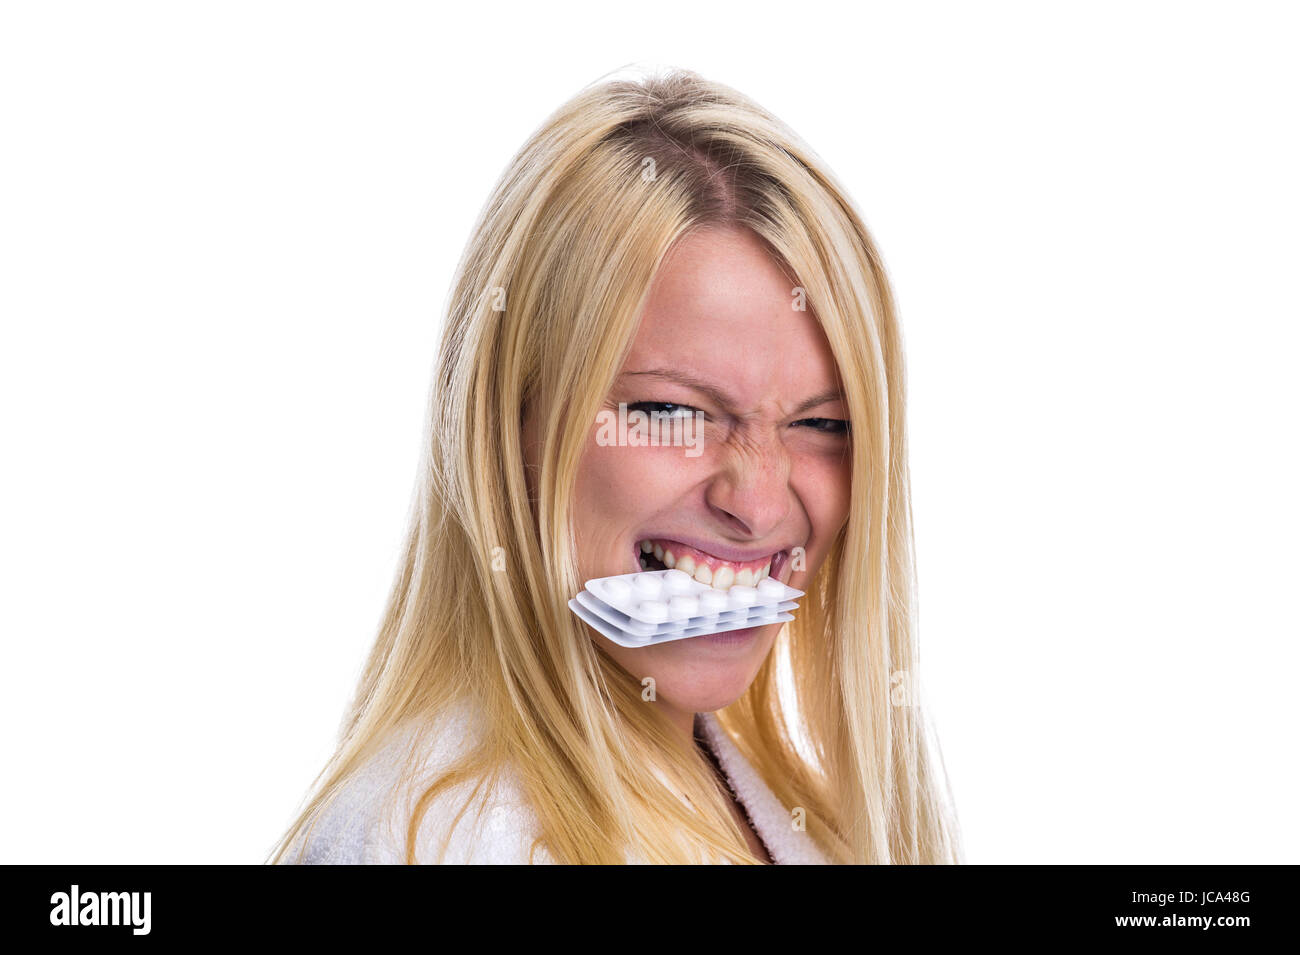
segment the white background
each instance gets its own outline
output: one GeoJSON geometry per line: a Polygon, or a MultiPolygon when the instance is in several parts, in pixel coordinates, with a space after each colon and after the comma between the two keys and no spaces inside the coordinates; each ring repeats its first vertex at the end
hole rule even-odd
{"type": "Polygon", "coordinates": [[[925,698],[942,742],[972,862],[1296,862],[1297,486],[1297,31],[1284,5],[1222,4],[475,4],[229,3],[9,3],[0,9],[0,589],[3,863],[262,862],[326,758],[379,617],[407,514],[440,309],[474,217],[511,155],[546,116],[584,85],[626,64],[684,66],[739,89],[781,116],[826,159],[858,203],[883,252],[899,298],[908,351],[925,698]]]}

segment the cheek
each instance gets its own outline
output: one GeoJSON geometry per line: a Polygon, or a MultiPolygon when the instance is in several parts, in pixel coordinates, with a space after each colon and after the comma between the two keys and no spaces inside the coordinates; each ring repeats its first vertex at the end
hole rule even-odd
{"type": "Polygon", "coordinates": [[[847,520],[850,509],[852,469],[850,456],[826,455],[805,460],[800,468],[802,479],[796,488],[811,521],[813,534],[822,549],[827,548],[847,520]]]}
{"type": "Polygon", "coordinates": [[[683,458],[680,449],[624,446],[600,446],[592,436],[579,468],[576,491],[582,510],[588,514],[598,513],[602,520],[617,520],[620,524],[639,521],[671,505],[695,479],[692,466],[699,466],[695,460],[683,458]]]}
{"type": "Polygon", "coordinates": [[[625,553],[628,536],[670,505],[672,497],[672,475],[649,458],[644,449],[621,446],[600,446],[593,438],[585,452],[576,477],[574,521],[582,571],[591,577],[627,571],[631,552],[625,553]]]}
{"type": "Polygon", "coordinates": [[[851,503],[852,468],[851,460],[846,457],[841,461],[837,463],[833,471],[833,478],[830,484],[831,492],[828,497],[828,510],[837,527],[843,525],[847,519],[851,503]]]}
{"type": "Polygon", "coordinates": [[[592,438],[579,466],[576,488],[579,518],[597,516],[605,519],[614,514],[624,512],[635,495],[636,475],[624,448],[599,446],[592,438]]]}

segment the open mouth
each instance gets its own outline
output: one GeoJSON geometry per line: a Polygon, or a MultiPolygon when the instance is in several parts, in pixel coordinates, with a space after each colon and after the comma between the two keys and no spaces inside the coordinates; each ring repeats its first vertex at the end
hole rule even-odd
{"type": "Polygon", "coordinates": [[[740,561],[725,559],[682,542],[669,539],[649,538],[638,541],[635,549],[639,567],[650,572],[671,569],[681,570],[700,582],[718,589],[726,590],[736,585],[755,586],[760,580],[770,577],[778,577],[785,564],[788,552],[784,550],[755,559],[740,561]]]}

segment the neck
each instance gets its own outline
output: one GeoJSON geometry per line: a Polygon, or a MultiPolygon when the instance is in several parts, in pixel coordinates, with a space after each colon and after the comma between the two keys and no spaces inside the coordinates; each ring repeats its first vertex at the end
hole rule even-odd
{"type": "Polygon", "coordinates": [[[677,732],[681,735],[683,740],[693,745],[695,736],[695,725],[696,713],[690,710],[683,710],[661,701],[657,704],[663,707],[664,714],[677,732]]]}

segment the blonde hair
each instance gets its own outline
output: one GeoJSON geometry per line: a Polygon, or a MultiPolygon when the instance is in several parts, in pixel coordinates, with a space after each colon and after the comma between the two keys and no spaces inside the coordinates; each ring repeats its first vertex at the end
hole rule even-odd
{"type": "Polygon", "coordinates": [[[580,589],[572,527],[574,479],[596,415],[623,362],[653,277],[670,248],[689,231],[708,226],[750,228],[797,279],[837,361],[853,429],[850,515],[796,615],[742,698],[718,713],[719,723],[786,807],[802,809],[806,833],[830,860],[842,863],[936,863],[961,861],[951,796],[916,701],[918,658],[914,629],[914,567],[904,411],[903,355],[893,299],[879,255],[858,213],[818,158],[777,119],[735,91],[685,71],[594,84],[559,109],[518,152],[486,204],[457,270],[432,385],[422,475],[401,565],[338,746],[310,800],[272,854],[278,863],[368,757],[400,726],[426,722],[469,698],[492,729],[426,789],[408,821],[406,859],[414,863],[421,819],[437,794],[513,766],[537,820],[540,846],[563,863],[734,861],[755,862],[708,765],[641,696],[642,685],[610,659],[566,605],[580,589]],[[535,501],[531,501],[520,441],[525,409],[535,413],[539,435],[535,501]],[[777,650],[789,655],[795,699],[778,694],[777,650]]]}

